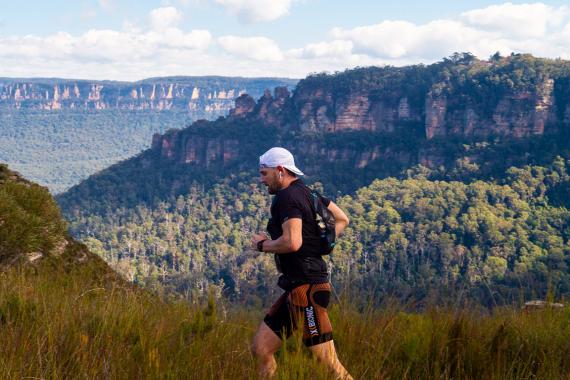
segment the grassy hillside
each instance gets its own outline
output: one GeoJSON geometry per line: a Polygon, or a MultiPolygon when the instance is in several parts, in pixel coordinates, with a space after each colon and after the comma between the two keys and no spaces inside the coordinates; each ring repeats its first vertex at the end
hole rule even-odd
{"type": "MultiPolygon", "coordinates": [[[[65,272],[42,270],[32,273],[15,270],[0,272],[0,378],[99,378],[122,379],[250,379],[254,378],[254,361],[249,351],[250,341],[263,314],[261,309],[244,310],[214,297],[207,302],[192,305],[181,302],[166,302],[143,291],[101,281],[81,269],[65,272]]],[[[341,359],[356,379],[558,379],[570,376],[570,366],[566,359],[570,351],[570,312],[547,310],[528,314],[516,310],[502,309],[489,316],[466,310],[430,310],[423,314],[408,313],[387,305],[375,310],[368,308],[359,310],[344,302],[336,302],[331,309],[335,338],[341,359]]],[[[293,336],[278,354],[278,379],[331,379],[310,357],[299,336],[293,336]]]]}
{"type": "Polygon", "coordinates": [[[100,257],[90,252],[87,247],[71,238],[67,231],[67,224],[61,216],[60,210],[47,189],[24,179],[17,173],[10,170],[5,164],[0,164],[0,269],[18,267],[37,270],[44,267],[66,270],[77,267],[85,268],[104,280],[124,282],[100,257]]]}

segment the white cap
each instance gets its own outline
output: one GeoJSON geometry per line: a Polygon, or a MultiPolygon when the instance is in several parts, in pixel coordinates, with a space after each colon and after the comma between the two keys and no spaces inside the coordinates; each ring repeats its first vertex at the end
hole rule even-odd
{"type": "Polygon", "coordinates": [[[274,168],[278,166],[281,166],[296,174],[297,175],[302,176],[305,174],[295,166],[294,158],[292,154],[287,150],[283,148],[279,147],[273,147],[263,154],[260,158],[260,167],[265,167],[274,168]]]}

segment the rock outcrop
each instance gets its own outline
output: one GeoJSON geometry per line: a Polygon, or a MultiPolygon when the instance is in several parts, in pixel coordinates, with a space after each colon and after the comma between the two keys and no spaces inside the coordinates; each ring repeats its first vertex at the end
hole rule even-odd
{"type": "MultiPolygon", "coordinates": [[[[498,101],[492,113],[488,115],[479,105],[477,100],[468,93],[457,91],[450,93],[446,83],[435,83],[424,95],[424,103],[410,105],[410,95],[403,91],[399,93],[383,93],[382,88],[356,88],[340,94],[331,89],[315,88],[304,90],[301,83],[293,98],[297,110],[296,125],[299,130],[315,132],[338,132],[354,130],[362,130],[376,132],[396,132],[408,127],[410,122],[422,122],[425,132],[425,138],[429,140],[438,137],[482,138],[493,135],[516,138],[527,137],[557,131],[557,124],[570,120],[567,115],[558,119],[555,112],[554,81],[551,77],[527,91],[514,91],[505,93],[498,101]]],[[[565,114],[570,114],[568,108],[565,114]]]]}
{"type": "Polygon", "coordinates": [[[235,107],[230,110],[229,115],[230,117],[235,118],[245,117],[248,114],[253,111],[256,103],[254,99],[250,95],[246,94],[242,94],[236,99],[235,103],[235,107]]]}
{"type": "Polygon", "coordinates": [[[207,168],[214,164],[226,165],[233,162],[239,158],[239,140],[232,138],[227,138],[221,137],[211,138],[201,137],[178,130],[168,132],[164,135],[156,134],[153,136],[152,149],[158,152],[161,158],[181,164],[196,164],[207,168]]]}

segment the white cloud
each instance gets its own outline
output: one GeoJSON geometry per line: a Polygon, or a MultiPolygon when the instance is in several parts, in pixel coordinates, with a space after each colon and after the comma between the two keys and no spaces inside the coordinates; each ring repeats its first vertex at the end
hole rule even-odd
{"type": "Polygon", "coordinates": [[[353,42],[345,40],[334,40],[329,42],[311,43],[300,49],[293,49],[288,52],[290,57],[301,58],[323,58],[321,57],[340,58],[350,56],[353,48],[353,42]]]}
{"type": "Polygon", "coordinates": [[[160,8],[151,12],[149,16],[152,28],[145,30],[132,23],[124,22],[122,31],[106,29],[93,29],[77,36],[62,32],[43,37],[31,36],[0,38],[0,65],[6,75],[21,75],[21,71],[28,70],[28,75],[121,79],[138,79],[152,75],[175,62],[181,69],[196,56],[205,55],[213,40],[211,33],[206,30],[194,30],[186,32],[176,27],[181,15],[173,8],[160,8]]]}
{"type": "MultiPolygon", "coordinates": [[[[62,32],[46,36],[22,36],[0,37],[0,65],[3,76],[52,76],[103,79],[134,80],[152,76],[171,75],[221,75],[305,77],[309,72],[336,71],[357,66],[380,65],[388,64],[398,66],[417,63],[431,63],[456,52],[470,52],[484,59],[499,50],[504,55],[514,52],[530,53],[537,56],[570,59],[570,8],[547,6],[541,3],[514,5],[509,3],[468,11],[451,18],[444,18],[421,24],[402,20],[383,21],[376,24],[332,29],[328,38],[282,50],[277,41],[265,36],[239,36],[232,35],[214,36],[207,30],[183,30],[181,12],[170,4],[181,4],[185,2],[202,2],[208,0],[165,0],[162,7],[149,12],[147,26],[124,22],[121,30],[109,30],[93,29],[77,36],[62,32]]],[[[267,11],[264,17],[277,17],[286,13],[294,0],[269,2],[237,0],[215,0],[237,14],[249,9],[249,20],[262,20],[255,12],[267,11]]],[[[116,0],[106,0],[110,5],[116,0]]]]}
{"type": "Polygon", "coordinates": [[[457,21],[445,20],[438,20],[422,25],[417,25],[403,21],[386,21],[375,25],[359,27],[348,30],[337,28],[333,29],[332,33],[333,37],[353,41],[355,52],[387,60],[400,59],[418,60],[416,59],[431,60],[438,59],[457,51],[470,51],[476,54],[481,52],[490,43],[494,46],[491,36],[488,32],[474,29],[457,21]]]}
{"type": "Polygon", "coordinates": [[[182,15],[176,8],[172,7],[163,7],[152,10],[149,15],[151,27],[156,30],[165,30],[169,28],[176,28],[182,19],[182,15]]]}
{"type": "Polygon", "coordinates": [[[279,61],[283,59],[283,55],[277,44],[273,40],[263,37],[238,37],[229,35],[218,38],[218,42],[225,51],[233,55],[259,61],[279,61]]]}
{"type": "Polygon", "coordinates": [[[350,40],[354,43],[356,51],[373,55],[390,58],[396,58],[405,55],[414,43],[415,35],[417,32],[417,28],[414,24],[404,21],[386,21],[379,24],[359,27],[349,30],[338,28],[333,29],[332,34],[334,38],[350,40]]]}
{"type": "Polygon", "coordinates": [[[288,14],[291,5],[294,0],[215,0],[216,3],[220,5],[239,18],[242,22],[263,22],[275,20],[288,14]]]}
{"type": "Polygon", "coordinates": [[[498,32],[506,36],[512,36],[522,38],[537,38],[544,37],[549,30],[560,26],[569,14],[569,9],[563,6],[556,8],[541,3],[525,4],[516,5],[511,3],[506,3],[499,5],[494,5],[481,9],[464,12],[461,17],[466,23],[475,27],[498,32]]]}
{"type": "Polygon", "coordinates": [[[442,19],[419,25],[404,21],[386,21],[373,25],[362,26],[350,29],[335,28],[330,32],[333,38],[352,41],[354,45],[353,52],[367,55],[389,63],[402,60],[409,63],[424,62],[432,62],[455,52],[470,52],[480,57],[485,58],[497,51],[507,54],[511,52],[528,52],[536,55],[555,57],[570,53],[570,40],[564,37],[564,33],[570,22],[570,13],[567,7],[550,7],[540,3],[515,5],[510,3],[464,12],[455,20],[442,19]]]}

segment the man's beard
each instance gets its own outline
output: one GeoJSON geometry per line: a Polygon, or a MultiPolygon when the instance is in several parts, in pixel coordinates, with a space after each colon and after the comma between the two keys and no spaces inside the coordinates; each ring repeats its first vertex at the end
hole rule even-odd
{"type": "Polygon", "coordinates": [[[275,195],[280,189],[280,187],[278,183],[273,184],[275,185],[269,185],[267,186],[268,192],[271,195],[275,195]]]}

